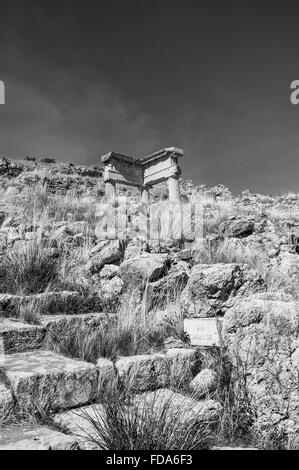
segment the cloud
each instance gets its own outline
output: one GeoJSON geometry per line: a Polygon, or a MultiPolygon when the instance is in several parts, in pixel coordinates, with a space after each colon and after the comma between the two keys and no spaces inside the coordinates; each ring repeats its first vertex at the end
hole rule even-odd
{"type": "MultiPolygon", "coordinates": [[[[125,98],[106,84],[95,81],[89,77],[81,77],[76,75],[76,71],[64,71],[31,66],[27,63],[26,72],[16,79],[16,73],[6,80],[6,105],[0,108],[0,118],[1,122],[0,133],[1,148],[0,153],[9,156],[23,156],[29,154],[33,155],[54,156],[59,160],[90,164],[98,163],[98,156],[111,150],[115,150],[138,155],[146,155],[159,146],[159,138],[156,124],[149,115],[140,111],[134,102],[125,98]]],[[[26,70],[22,63],[22,71],[26,70]]]]}

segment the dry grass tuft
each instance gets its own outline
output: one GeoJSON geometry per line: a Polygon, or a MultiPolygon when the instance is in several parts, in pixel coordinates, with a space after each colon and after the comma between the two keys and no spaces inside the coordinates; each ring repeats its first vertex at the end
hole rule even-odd
{"type": "Polygon", "coordinates": [[[33,241],[9,250],[5,254],[2,263],[1,292],[15,294],[27,295],[40,293],[45,291],[50,285],[54,285],[58,279],[58,264],[57,259],[52,256],[44,242],[37,240],[33,241]]]}
{"type": "Polygon", "coordinates": [[[199,423],[195,418],[186,424],[182,423],[180,412],[172,410],[172,398],[161,404],[158,391],[147,405],[142,396],[136,397],[132,403],[129,391],[120,391],[116,385],[101,396],[103,412],[95,408],[92,414],[85,413],[84,417],[91,429],[87,439],[100,450],[177,450],[181,451],[188,450],[201,450],[209,448],[211,440],[211,430],[208,423],[199,423]]]}
{"type": "Polygon", "coordinates": [[[120,356],[128,356],[155,352],[163,347],[164,341],[167,337],[172,336],[181,338],[183,335],[182,319],[180,313],[175,316],[166,313],[176,311],[177,309],[169,307],[161,313],[161,311],[155,311],[148,313],[144,311],[138,302],[139,296],[136,292],[123,296],[122,300],[119,304],[117,310],[114,314],[110,313],[106,322],[95,328],[94,326],[86,326],[83,328],[80,326],[70,327],[70,330],[62,336],[50,338],[50,347],[61,353],[71,357],[75,357],[90,362],[95,363],[99,357],[103,357],[115,360],[120,356]]]}

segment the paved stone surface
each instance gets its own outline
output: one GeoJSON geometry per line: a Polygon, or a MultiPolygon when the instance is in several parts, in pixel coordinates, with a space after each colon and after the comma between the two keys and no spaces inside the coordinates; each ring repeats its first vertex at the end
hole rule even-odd
{"type": "Polygon", "coordinates": [[[79,448],[78,439],[74,436],[67,435],[52,429],[46,426],[13,426],[15,427],[5,428],[0,430],[0,450],[78,450],[79,448]]]}
{"type": "Polygon", "coordinates": [[[67,358],[48,351],[39,350],[34,352],[20,353],[15,354],[5,357],[4,364],[5,373],[20,407],[23,409],[30,408],[35,405],[49,409],[69,408],[85,404],[92,400],[97,390],[97,379],[98,373],[96,367],[91,364],[67,358]]]}
{"type": "Polygon", "coordinates": [[[98,422],[102,422],[105,418],[105,414],[103,406],[99,404],[95,404],[56,414],[54,418],[54,423],[58,425],[65,432],[75,435],[78,439],[80,443],[80,448],[87,450],[96,448],[96,445],[89,440],[88,437],[92,436],[96,437],[96,433],[95,429],[90,422],[88,418],[92,419],[98,422]]]}

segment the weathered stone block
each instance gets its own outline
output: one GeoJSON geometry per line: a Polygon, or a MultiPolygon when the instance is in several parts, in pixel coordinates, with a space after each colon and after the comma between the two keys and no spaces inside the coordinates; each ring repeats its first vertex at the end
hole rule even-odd
{"type": "Polygon", "coordinates": [[[161,389],[154,392],[146,392],[137,396],[134,400],[134,405],[142,417],[142,415],[149,413],[159,419],[165,412],[166,420],[179,422],[182,426],[195,425],[202,422],[217,420],[222,408],[220,403],[214,400],[204,400],[198,401],[194,399],[175,392],[169,389],[161,389]]]}
{"type": "Polygon", "coordinates": [[[97,446],[93,443],[88,438],[93,436],[97,437],[96,431],[94,427],[90,422],[91,419],[97,422],[102,423],[105,419],[105,411],[103,405],[98,404],[81,407],[77,409],[56,414],[53,419],[55,424],[59,426],[64,431],[77,437],[80,445],[80,449],[87,450],[97,449],[97,446]]]}
{"type": "Polygon", "coordinates": [[[181,295],[180,304],[185,317],[187,318],[194,317],[213,317],[219,314],[223,314],[228,308],[232,307],[235,301],[240,297],[265,290],[265,284],[262,278],[255,272],[249,269],[247,265],[229,264],[222,264],[202,265],[203,264],[195,265],[192,269],[188,283],[181,295]]]}
{"type": "Polygon", "coordinates": [[[0,430],[0,450],[79,450],[78,439],[74,436],[67,435],[57,431],[53,430],[46,426],[37,426],[16,426],[5,428],[0,430]]]}
{"type": "Polygon", "coordinates": [[[42,408],[51,409],[68,408],[78,406],[87,403],[93,399],[97,391],[98,372],[95,366],[91,364],[67,358],[51,352],[41,350],[39,351],[13,354],[4,358],[4,367],[6,375],[18,404],[21,409],[29,409],[37,406],[42,408]]]}
{"type": "Polygon", "coordinates": [[[99,391],[103,391],[106,387],[112,384],[116,378],[116,370],[113,362],[112,361],[105,358],[99,358],[96,365],[99,373],[98,385],[98,389],[99,391]]]}
{"type": "Polygon", "coordinates": [[[195,359],[195,351],[188,349],[170,349],[164,354],[140,355],[120,358],[115,364],[119,377],[127,386],[137,391],[150,390],[154,390],[161,387],[166,387],[172,384],[180,385],[192,379],[192,371],[195,359]]]}
{"type": "Polygon", "coordinates": [[[8,411],[13,405],[14,401],[12,393],[9,387],[3,382],[2,382],[0,378],[0,416],[4,416],[6,411],[8,411]]]}
{"type": "Polygon", "coordinates": [[[0,341],[3,340],[3,352],[6,354],[11,354],[17,352],[21,352],[38,349],[41,345],[44,339],[45,335],[45,330],[42,326],[26,324],[20,321],[12,319],[4,318],[0,318],[0,341]]]}
{"type": "Polygon", "coordinates": [[[106,264],[111,264],[120,262],[123,256],[124,252],[124,247],[119,240],[114,240],[105,246],[98,252],[93,255],[91,259],[87,264],[86,269],[92,274],[98,273],[106,264]]]}
{"type": "Polygon", "coordinates": [[[130,284],[138,285],[138,283],[149,282],[155,281],[161,277],[165,273],[167,265],[167,255],[161,254],[143,254],[138,257],[128,260],[122,263],[119,274],[122,278],[125,283],[130,284]]]}
{"type": "Polygon", "coordinates": [[[216,390],[217,384],[217,376],[216,372],[210,369],[204,369],[198,373],[190,384],[190,388],[196,398],[201,398],[206,395],[211,393],[216,390]]]}

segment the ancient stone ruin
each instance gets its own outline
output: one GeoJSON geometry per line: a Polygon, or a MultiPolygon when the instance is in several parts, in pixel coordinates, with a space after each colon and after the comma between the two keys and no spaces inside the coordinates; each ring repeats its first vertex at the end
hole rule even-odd
{"type": "Polygon", "coordinates": [[[183,150],[173,147],[161,150],[142,159],[124,155],[116,152],[111,152],[101,158],[105,166],[104,175],[106,197],[110,198],[117,194],[117,184],[136,187],[140,190],[142,200],[145,204],[149,202],[149,189],[155,185],[165,181],[168,181],[169,195],[170,201],[179,201],[180,194],[179,191],[179,178],[181,170],[178,164],[178,159],[184,155],[183,150]]]}

